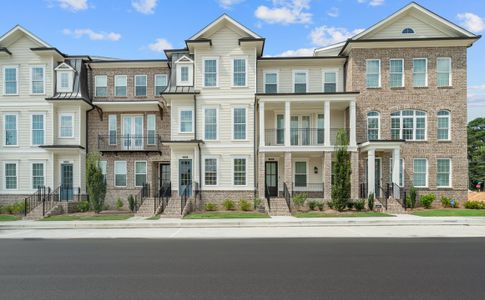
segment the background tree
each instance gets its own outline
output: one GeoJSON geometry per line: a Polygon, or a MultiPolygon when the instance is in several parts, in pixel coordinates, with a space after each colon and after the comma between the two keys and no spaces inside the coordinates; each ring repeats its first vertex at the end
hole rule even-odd
{"type": "Polygon", "coordinates": [[[468,150],[469,172],[469,179],[474,189],[477,182],[485,182],[485,118],[476,118],[468,123],[468,150]]]}
{"type": "Polygon", "coordinates": [[[337,150],[335,153],[336,157],[335,168],[334,174],[335,173],[334,181],[332,185],[332,200],[333,208],[341,211],[345,209],[350,199],[351,187],[351,167],[350,154],[347,150],[348,141],[348,137],[345,131],[342,128],[337,134],[337,142],[336,144],[337,150]]]}
{"type": "Polygon", "coordinates": [[[87,190],[89,198],[90,208],[98,213],[103,209],[106,192],[106,183],[100,167],[99,166],[100,155],[97,153],[90,153],[87,158],[86,174],[87,190]]]}

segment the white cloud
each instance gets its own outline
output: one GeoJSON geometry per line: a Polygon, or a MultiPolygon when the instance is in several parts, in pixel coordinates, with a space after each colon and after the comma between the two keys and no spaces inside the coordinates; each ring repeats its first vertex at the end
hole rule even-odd
{"type": "Polygon", "coordinates": [[[461,25],[467,29],[473,32],[479,32],[484,30],[485,28],[485,24],[483,19],[477,15],[469,12],[465,12],[467,13],[461,13],[457,15],[457,18],[462,21],[461,25]]]}
{"type": "Polygon", "coordinates": [[[310,9],[310,0],[272,0],[273,7],[269,7],[264,5],[258,7],[255,12],[255,16],[259,19],[271,24],[279,23],[280,24],[296,24],[294,23],[306,24],[311,23],[312,19],[312,14],[307,11],[310,9]]]}
{"type": "Polygon", "coordinates": [[[91,40],[99,41],[103,40],[110,41],[117,41],[121,38],[121,34],[113,32],[96,32],[90,29],[76,29],[72,30],[68,29],[64,29],[63,32],[66,35],[72,36],[76,38],[80,38],[84,36],[86,36],[91,40]]]}
{"type": "Polygon", "coordinates": [[[470,86],[467,88],[470,90],[476,90],[485,91],[485,84],[482,85],[470,86]]]}
{"type": "Polygon", "coordinates": [[[57,0],[58,3],[60,7],[64,9],[69,10],[76,12],[77,11],[84,10],[88,9],[89,6],[87,0],[57,0]]]}
{"type": "Polygon", "coordinates": [[[332,7],[328,12],[327,10],[327,15],[331,17],[338,17],[340,12],[339,13],[339,9],[336,7],[332,7]]]}
{"type": "Polygon", "coordinates": [[[157,0],[132,0],[132,2],[131,3],[133,8],[137,11],[143,14],[153,14],[155,10],[155,8],[157,4],[157,0]]]}
{"type": "Polygon", "coordinates": [[[311,31],[310,36],[312,43],[317,46],[325,46],[337,43],[344,41],[353,36],[363,31],[363,29],[357,29],[350,31],[346,28],[325,26],[322,26],[315,28],[311,31]]]}
{"type": "Polygon", "coordinates": [[[228,9],[235,5],[240,3],[244,1],[245,0],[218,0],[219,5],[223,8],[228,9]]]}
{"type": "Polygon", "coordinates": [[[281,53],[275,56],[287,57],[290,56],[312,56],[314,51],[314,48],[299,48],[301,49],[292,50],[288,50],[281,53]]]}
{"type": "Polygon", "coordinates": [[[153,51],[156,52],[162,52],[166,49],[171,49],[173,48],[172,44],[165,39],[161,38],[157,38],[155,42],[151,44],[148,45],[148,48],[153,51]]]}
{"type": "Polygon", "coordinates": [[[379,6],[384,4],[385,0],[357,0],[358,3],[367,3],[371,6],[379,6]]]}

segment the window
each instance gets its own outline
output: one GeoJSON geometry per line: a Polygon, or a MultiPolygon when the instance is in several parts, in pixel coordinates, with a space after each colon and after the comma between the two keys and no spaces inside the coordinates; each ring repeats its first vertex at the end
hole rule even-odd
{"type": "Polygon", "coordinates": [[[18,146],[18,142],[17,121],[17,114],[5,114],[4,116],[4,120],[5,142],[4,146],[18,146]]]}
{"type": "Polygon", "coordinates": [[[108,120],[109,140],[109,144],[112,145],[116,145],[117,143],[117,115],[109,115],[108,120]]]}
{"type": "Polygon", "coordinates": [[[140,187],[144,185],[146,183],[147,179],[147,162],[145,161],[136,161],[135,164],[135,185],[136,187],[140,187]]]}
{"type": "Polygon", "coordinates": [[[379,59],[372,59],[366,61],[366,69],[367,87],[370,88],[379,88],[381,85],[381,75],[380,70],[381,68],[380,63],[381,63],[379,59]]]}
{"type": "Polygon", "coordinates": [[[304,161],[297,162],[299,161],[295,162],[295,175],[294,173],[295,179],[295,187],[306,187],[307,185],[307,163],[304,161]]]}
{"type": "MultiPolygon", "coordinates": [[[[404,159],[400,159],[400,166],[399,177],[399,181],[398,185],[401,187],[405,186],[404,185],[404,159]]],[[[390,158],[390,166],[389,170],[390,172],[389,176],[391,182],[392,181],[393,165],[393,160],[394,159],[390,158]]]]}
{"type": "Polygon", "coordinates": [[[155,76],[155,96],[158,96],[164,91],[168,84],[167,81],[167,75],[165,74],[158,74],[156,75],[155,76]]]}
{"type": "Polygon", "coordinates": [[[57,71],[57,91],[60,92],[72,92],[72,82],[73,72],[71,71],[57,71]]]}
{"type": "Polygon", "coordinates": [[[44,94],[44,78],[45,68],[42,66],[33,66],[31,69],[31,93],[34,94],[44,94]]]}
{"type": "Polygon", "coordinates": [[[145,75],[135,75],[135,96],[146,96],[147,94],[147,76],[145,75]]]}
{"type": "Polygon", "coordinates": [[[307,72],[305,71],[294,71],[293,76],[294,88],[293,86],[294,92],[295,93],[306,93],[307,89],[307,72]]]}
{"type": "Polygon", "coordinates": [[[414,175],[413,180],[413,185],[416,187],[427,187],[428,183],[427,172],[427,160],[425,159],[414,159],[413,172],[414,175]]]}
{"type": "Polygon", "coordinates": [[[394,140],[402,139],[407,140],[427,140],[426,127],[426,113],[421,111],[413,110],[402,110],[402,111],[391,113],[391,138],[394,140]]]}
{"type": "Polygon", "coordinates": [[[207,87],[217,87],[218,83],[217,72],[218,67],[218,63],[217,59],[204,59],[204,86],[207,87]]]}
{"type": "Polygon", "coordinates": [[[70,138],[74,137],[73,126],[73,118],[74,118],[73,114],[69,113],[64,113],[60,115],[60,128],[59,126],[60,132],[60,137],[63,138],[70,138]]]}
{"type": "Polygon", "coordinates": [[[5,185],[5,189],[8,190],[16,190],[17,188],[17,184],[18,180],[17,175],[18,177],[18,167],[16,162],[5,162],[4,165],[5,185]]]}
{"type": "Polygon", "coordinates": [[[246,59],[240,58],[238,58],[233,60],[233,86],[239,87],[243,87],[246,86],[246,59]]]}
{"type": "Polygon", "coordinates": [[[264,74],[264,85],[265,93],[277,93],[278,91],[278,73],[274,72],[269,72],[269,71],[264,74]]]}
{"type": "Polygon", "coordinates": [[[380,136],[380,116],[379,112],[378,112],[372,111],[374,112],[369,112],[367,115],[367,128],[368,140],[370,141],[375,140],[379,140],[380,136]]]}
{"type": "Polygon", "coordinates": [[[189,67],[187,66],[182,66],[181,69],[181,81],[183,82],[187,82],[189,79],[189,67]]]}
{"type": "Polygon", "coordinates": [[[325,93],[329,93],[336,92],[337,90],[337,72],[333,71],[326,71],[324,72],[323,73],[323,90],[325,93]]]}
{"type": "Polygon", "coordinates": [[[183,133],[189,133],[193,132],[193,110],[191,109],[182,109],[180,112],[180,132],[183,133]]]}
{"type": "Polygon", "coordinates": [[[114,162],[115,180],[115,187],[125,187],[127,182],[127,166],[126,161],[116,161],[114,162]]]}
{"type": "Polygon", "coordinates": [[[234,161],[234,185],[246,185],[246,158],[235,158],[234,161]]]}
{"type": "Polygon", "coordinates": [[[404,86],[404,60],[402,59],[391,59],[389,68],[390,74],[390,86],[391,88],[402,87],[404,86]]]}
{"type": "Polygon", "coordinates": [[[107,172],[107,161],[101,161],[101,160],[98,163],[98,167],[100,168],[103,178],[103,180],[106,184],[107,172]]]}
{"type": "Polygon", "coordinates": [[[206,141],[207,140],[216,140],[217,138],[217,109],[213,108],[205,108],[204,113],[205,118],[204,122],[205,128],[204,133],[206,141]]]}
{"type": "Polygon", "coordinates": [[[246,108],[234,108],[233,111],[233,139],[236,140],[245,140],[246,138],[246,108]]]}
{"type": "Polygon", "coordinates": [[[427,59],[423,58],[419,58],[417,59],[413,59],[413,86],[416,87],[426,87],[427,85],[427,59]]]}
{"type": "Polygon", "coordinates": [[[442,110],[438,112],[437,117],[437,136],[438,140],[450,140],[450,133],[449,135],[450,129],[450,112],[445,110],[442,110]]]}
{"type": "Polygon", "coordinates": [[[440,87],[445,87],[450,86],[452,85],[451,80],[452,76],[451,65],[451,58],[447,57],[443,57],[441,58],[437,58],[437,64],[436,68],[437,74],[437,86],[440,87]]]}
{"type": "Polygon", "coordinates": [[[127,76],[125,75],[115,75],[114,80],[115,78],[115,96],[120,97],[126,97],[127,95],[127,76]]]}
{"type": "Polygon", "coordinates": [[[44,129],[45,131],[44,124],[44,114],[34,114],[31,116],[32,136],[31,135],[32,140],[31,141],[32,145],[40,145],[44,144],[44,129]]]}
{"type": "Polygon", "coordinates": [[[5,66],[3,70],[4,78],[4,94],[7,95],[17,95],[18,93],[18,67],[9,67],[5,66]]]}
{"type": "Polygon", "coordinates": [[[325,118],[324,114],[318,114],[317,117],[317,135],[318,133],[317,139],[317,143],[320,144],[324,144],[325,129],[324,131],[325,124],[324,120],[325,118]]]}
{"type": "Polygon", "coordinates": [[[407,27],[409,28],[405,28],[402,30],[402,34],[413,34],[415,33],[414,29],[407,27]]]}
{"type": "Polygon", "coordinates": [[[155,145],[157,144],[156,131],[156,118],[155,114],[150,114],[148,115],[147,116],[147,144],[150,145],[155,145]]]}
{"type": "Polygon", "coordinates": [[[98,97],[107,97],[107,76],[105,75],[97,75],[99,76],[95,76],[95,96],[98,97]]]}
{"type": "Polygon", "coordinates": [[[451,160],[449,159],[437,159],[437,177],[436,181],[437,183],[437,187],[451,187],[451,160]]]}
{"type": "Polygon", "coordinates": [[[205,185],[211,186],[216,185],[217,185],[217,159],[213,158],[206,158],[204,162],[204,179],[205,185]]]}
{"type": "Polygon", "coordinates": [[[44,186],[44,163],[32,163],[32,189],[37,189],[44,186]]]}

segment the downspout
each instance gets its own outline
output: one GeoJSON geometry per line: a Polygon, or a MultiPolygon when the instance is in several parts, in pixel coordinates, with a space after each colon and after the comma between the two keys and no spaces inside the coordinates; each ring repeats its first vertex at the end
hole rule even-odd
{"type": "MultiPolygon", "coordinates": [[[[89,129],[88,131],[89,117],[89,112],[90,112],[95,109],[95,107],[92,103],[92,100],[91,101],[91,109],[87,110],[86,113],[86,122],[85,127],[86,125],[85,136],[86,150],[86,154],[90,153],[89,152],[89,144],[88,139],[89,133],[88,135],[89,129]]],[[[92,76],[92,68],[91,68],[89,63],[85,65],[87,65],[89,70],[87,76],[89,82],[91,80],[89,80],[92,76]]],[[[90,93],[90,88],[89,90],[90,85],[88,83],[88,96],[90,93]]],[[[90,96],[89,98],[92,99],[92,98],[90,96]]]]}
{"type": "Polygon", "coordinates": [[[257,156],[259,144],[256,140],[256,134],[257,130],[256,125],[259,124],[259,120],[256,119],[257,115],[257,113],[256,113],[258,109],[257,104],[257,98],[255,94],[254,101],[254,109],[253,113],[254,115],[253,120],[254,118],[253,135],[253,141],[254,145],[253,150],[254,151],[253,156],[254,161],[253,164],[253,168],[254,176],[253,174],[254,182],[254,199],[258,198],[257,197],[257,194],[259,182],[259,178],[257,178],[258,173],[256,168],[260,166],[257,165],[258,160],[257,156]]]}
{"type": "MultiPolygon", "coordinates": [[[[194,139],[197,143],[198,151],[198,170],[199,180],[198,191],[199,197],[201,197],[201,193],[200,192],[202,184],[201,169],[201,164],[202,166],[201,159],[202,155],[201,154],[201,148],[200,143],[197,139],[197,107],[196,103],[197,103],[196,99],[196,95],[195,92],[193,96],[194,102],[194,139]]],[[[195,201],[194,206],[197,207],[197,199],[195,196],[195,201]]]]}
{"type": "Polygon", "coordinates": [[[347,57],[344,64],[343,69],[343,90],[345,93],[347,89],[346,87],[347,75],[348,61],[348,57],[347,57]]]}

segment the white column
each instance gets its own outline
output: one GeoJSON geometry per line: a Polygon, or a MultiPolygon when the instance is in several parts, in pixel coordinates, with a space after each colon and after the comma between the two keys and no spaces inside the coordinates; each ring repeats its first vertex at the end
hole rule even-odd
{"type": "Polygon", "coordinates": [[[286,101],[285,104],[285,108],[284,121],[285,125],[284,130],[284,143],[286,147],[290,146],[291,145],[290,140],[290,133],[291,121],[290,123],[291,117],[291,103],[288,101],[286,101]]]}
{"type": "MultiPolygon", "coordinates": [[[[392,163],[393,163],[392,178],[392,182],[393,186],[399,185],[400,179],[400,149],[398,148],[393,150],[392,163]]],[[[400,197],[400,193],[399,189],[395,188],[397,189],[393,189],[394,193],[394,198],[399,199],[400,197]]]]}
{"type": "Polygon", "coordinates": [[[373,150],[368,150],[368,160],[367,173],[368,195],[372,194],[371,193],[375,195],[375,150],[371,149],[373,150]]]}
{"type": "Polygon", "coordinates": [[[259,105],[259,127],[260,131],[259,142],[260,147],[266,146],[265,145],[265,104],[264,102],[260,102],[259,105]]]}
{"type": "Polygon", "coordinates": [[[331,145],[330,138],[331,131],[330,124],[330,103],[329,101],[325,101],[324,104],[324,144],[325,146],[329,146],[331,145]]]}
{"type": "Polygon", "coordinates": [[[355,147],[356,145],[356,103],[355,101],[351,101],[349,107],[349,115],[350,121],[349,119],[350,131],[349,144],[351,147],[355,147]]]}

